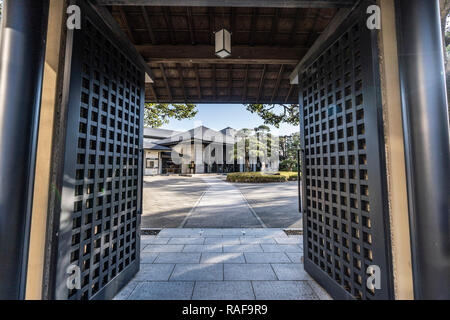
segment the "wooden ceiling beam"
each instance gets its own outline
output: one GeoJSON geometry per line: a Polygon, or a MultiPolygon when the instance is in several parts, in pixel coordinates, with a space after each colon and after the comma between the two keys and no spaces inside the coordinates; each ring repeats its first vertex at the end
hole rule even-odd
{"type": "Polygon", "coordinates": [[[242,101],[246,101],[247,97],[248,83],[248,76],[249,70],[249,66],[247,63],[246,68],[244,82],[244,86],[242,94],[242,101]]]}
{"type": "Polygon", "coordinates": [[[126,30],[128,36],[130,40],[133,44],[136,44],[135,37],[134,39],[133,33],[128,23],[127,19],[126,14],[122,7],[119,7],[119,11],[122,22],[126,30]]]}
{"type": "Polygon", "coordinates": [[[252,10],[252,14],[250,30],[248,42],[251,47],[254,43],[254,39],[256,27],[256,22],[258,14],[258,10],[257,8],[253,8],[252,10]]]}
{"type": "Polygon", "coordinates": [[[228,74],[228,98],[231,99],[232,97],[232,87],[233,81],[232,77],[233,65],[231,64],[229,65],[228,66],[229,69],[228,74]]]}
{"type": "Polygon", "coordinates": [[[209,21],[210,43],[212,45],[214,45],[215,39],[215,34],[214,36],[215,28],[215,15],[214,8],[209,7],[208,10],[209,21]]]}
{"type": "Polygon", "coordinates": [[[216,65],[214,64],[212,64],[212,81],[213,93],[214,99],[217,99],[217,88],[216,83],[217,79],[216,70],[216,65]]]}
{"type": "Polygon", "coordinates": [[[232,46],[232,54],[230,58],[221,59],[216,56],[214,46],[208,45],[198,45],[194,46],[190,45],[138,45],[136,47],[138,51],[148,63],[207,63],[230,64],[276,64],[295,65],[301,60],[303,56],[309,49],[305,47],[283,47],[283,48],[272,46],[232,46]]]}
{"type": "Polygon", "coordinates": [[[196,45],[194,44],[196,43],[193,23],[192,14],[192,9],[189,7],[186,8],[187,14],[187,20],[189,32],[191,40],[192,45],[196,45]]]}
{"type": "Polygon", "coordinates": [[[258,93],[256,101],[256,103],[259,103],[261,96],[262,91],[264,83],[265,74],[267,69],[267,65],[264,65],[262,72],[262,74],[260,80],[259,86],[258,93]]]}
{"type": "Polygon", "coordinates": [[[314,41],[315,41],[315,37],[313,37],[317,34],[316,30],[317,24],[320,18],[320,14],[321,10],[319,9],[316,14],[316,16],[314,20],[313,25],[311,29],[307,40],[306,43],[308,47],[311,47],[314,41]]]}
{"type": "Polygon", "coordinates": [[[107,6],[112,5],[143,6],[184,6],[223,7],[225,6],[230,7],[269,7],[276,8],[274,7],[285,8],[348,8],[353,6],[359,0],[285,0],[281,1],[277,0],[227,0],[226,2],[222,0],[96,0],[96,5],[107,6]]]}
{"type": "Polygon", "coordinates": [[[279,8],[275,8],[275,12],[272,21],[272,23],[270,35],[270,45],[273,46],[274,44],[274,39],[278,29],[279,10],[279,8]]]}
{"type": "MultiPolygon", "coordinates": [[[[301,19],[301,9],[297,8],[295,14],[294,20],[293,23],[289,36],[289,42],[291,42],[293,43],[294,36],[295,36],[298,25],[298,23],[301,19]]],[[[309,11],[309,9],[304,10],[307,11],[309,11]]],[[[305,15],[306,17],[306,14],[305,15]]]]}
{"type": "Polygon", "coordinates": [[[293,90],[294,86],[295,85],[291,84],[288,92],[284,101],[284,103],[287,103],[289,100],[289,98],[293,90]]]}
{"type": "Polygon", "coordinates": [[[231,8],[230,21],[231,40],[231,44],[233,45],[235,44],[236,34],[235,30],[236,28],[236,8],[232,7],[234,8],[231,8]]]}
{"type": "Polygon", "coordinates": [[[169,97],[169,100],[172,100],[173,98],[170,88],[169,83],[166,76],[165,71],[163,64],[159,64],[160,71],[161,71],[164,83],[169,97]]]}
{"type": "Polygon", "coordinates": [[[184,79],[182,71],[182,68],[180,64],[177,64],[177,68],[179,75],[181,85],[185,102],[187,102],[188,99],[187,98],[186,91],[184,83],[184,79]]]}
{"type": "Polygon", "coordinates": [[[194,68],[196,80],[198,95],[198,97],[201,101],[202,97],[202,92],[200,80],[198,68],[198,65],[196,64],[194,64],[194,68]]]}
{"type": "Polygon", "coordinates": [[[150,89],[150,90],[152,94],[155,98],[155,102],[158,103],[158,97],[156,92],[152,83],[145,83],[149,85],[150,89]]]}
{"type": "Polygon", "coordinates": [[[279,71],[276,82],[275,87],[274,87],[271,99],[271,103],[272,103],[274,99],[278,96],[278,90],[281,82],[284,69],[284,65],[282,64],[279,71]]]}
{"type": "Polygon", "coordinates": [[[336,13],[332,20],[328,24],[328,25],[325,29],[315,41],[300,62],[291,73],[289,77],[291,84],[299,84],[299,74],[302,69],[307,61],[319,50],[323,50],[323,48],[327,43],[330,37],[334,34],[336,29],[348,18],[352,11],[351,9],[339,9],[336,13]]]}
{"type": "Polygon", "coordinates": [[[151,40],[151,42],[154,46],[156,43],[156,38],[152,28],[151,25],[148,13],[146,9],[146,7],[142,6],[141,8],[142,14],[144,18],[145,24],[151,40]]]}
{"type": "Polygon", "coordinates": [[[170,9],[167,7],[163,7],[164,17],[165,22],[168,30],[171,43],[174,45],[176,44],[176,41],[173,27],[171,19],[170,9]]]}

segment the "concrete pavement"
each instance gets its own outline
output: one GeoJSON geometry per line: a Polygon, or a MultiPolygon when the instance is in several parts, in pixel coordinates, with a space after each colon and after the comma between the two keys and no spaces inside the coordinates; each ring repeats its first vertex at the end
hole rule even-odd
{"type": "Polygon", "coordinates": [[[191,228],[243,228],[266,227],[253,210],[237,187],[218,178],[210,176],[203,176],[202,179],[207,183],[209,187],[202,196],[200,200],[186,218],[180,227],[191,228]]]}

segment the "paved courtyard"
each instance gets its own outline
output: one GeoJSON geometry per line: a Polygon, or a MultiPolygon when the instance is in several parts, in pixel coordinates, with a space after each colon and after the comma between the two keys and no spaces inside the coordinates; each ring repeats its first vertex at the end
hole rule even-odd
{"type": "Polygon", "coordinates": [[[125,286],[115,299],[122,300],[238,300],[307,300],[330,299],[329,295],[303,270],[302,236],[287,236],[283,229],[265,228],[242,228],[224,229],[179,228],[175,229],[164,229],[156,236],[142,236],[141,245],[141,265],[140,270],[130,283],[125,286]]]}
{"type": "Polygon", "coordinates": [[[244,196],[254,211],[260,218],[266,226],[274,228],[302,228],[302,224],[301,215],[298,210],[298,181],[289,181],[291,182],[279,183],[251,184],[245,183],[236,183],[232,185],[237,187],[244,196]]]}
{"type": "Polygon", "coordinates": [[[298,211],[298,195],[297,182],[262,184],[239,184],[226,182],[224,176],[204,175],[196,175],[192,177],[168,176],[145,177],[144,184],[144,207],[142,221],[143,228],[277,228],[301,228],[301,215],[298,211]]]}
{"type": "Polygon", "coordinates": [[[176,228],[180,226],[188,214],[201,196],[208,188],[208,184],[198,177],[168,176],[156,176],[152,177],[144,177],[143,192],[143,211],[141,224],[143,228],[176,228]]]}

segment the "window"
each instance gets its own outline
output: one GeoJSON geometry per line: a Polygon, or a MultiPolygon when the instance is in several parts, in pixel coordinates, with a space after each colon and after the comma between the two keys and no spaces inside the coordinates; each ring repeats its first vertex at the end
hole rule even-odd
{"type": "Polygon", "coordinates": [[[150,159],[146,159],[146,167],[147,169],[151,169],[155,168],[155,161],[150,159]]]}

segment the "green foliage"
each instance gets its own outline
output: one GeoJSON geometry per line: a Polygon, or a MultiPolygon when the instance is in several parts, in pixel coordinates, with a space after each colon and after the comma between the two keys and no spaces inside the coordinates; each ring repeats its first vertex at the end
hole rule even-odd
{"type": "Polygon", "coordinates": [[[300,133],[294,133],[293,135],[289,136],[280,137],[280,170],[293,171],[297,171],[297,152],[300,147],[300,133]]]}
{"type": "Polygon", "coordinates": [[[196,105],[192,104],[164,104],[146,103],[144,113],[144,124],[149,127],[156,128],[160,127],[165,124],[169,123],[169,119],[175,119],[180,120],[187,119],[191,119],[195,117],[198,111],[196,109],[196,105]]]}
{"type": "Polygon", "coordinates": [[[295,159],[286,159],[280,161],[279,169],[285,171],[297,171],[297,160],[295,159]]]}
{"type": "Polygon", "coordinates": [[[289,172],[280,172],[277,174],[264,174],[260,172],[242,172],[238,173],[231,173],[227,175],[227,182],[244,183],[263,183],[280,182],[295,181],[299,179],[297,173],[289,172]]]}
{"type": "Polygon", "coordinates": [[[288,105],[284,104],[277,105],[273,104],[245,104],[247,110],[251,112],[256,114],[263,119],[265,124],[272,125],[278,128],[281,123],[288,123],[292,125],[299,125],[299,105],[295,104],[288,105]]]}
{"type": "Polygon", "coordinates": [[[236,137],[241,141],[235,145],[233,157],[235,159],[244,159],[247,170],[250,170],[250,158],[262,157],[266,156],[270,157],[272,153],[277,151],[278,147],[275,142],[275,138],[273,136],[270,132],[270,127],[262,125],[252,130],[245,128],[241,129],[236,133],[236,137]],[[244,148],[240,147],[243,142],[244,148]]]}
{"type": "Polygon", "coordinates": [[[298,179],[298,173],[296,172],[291,172],[281,171],[278,173],[282,176],[284,176],[286,177],[288,181],[297,181],[298,179]]]}

